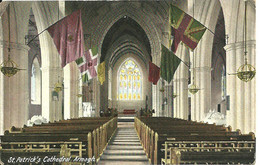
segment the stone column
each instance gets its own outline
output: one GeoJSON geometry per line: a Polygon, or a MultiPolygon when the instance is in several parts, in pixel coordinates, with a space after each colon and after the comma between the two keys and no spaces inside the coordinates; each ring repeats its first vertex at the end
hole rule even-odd
{"type": "Polygon", "coordinates": [[[198,88],[200,88],[199,92],[197,93],[199,97],[199,102],[196,104],[199,104],[201,108],[197,109],[199,112],[199,114],[197,120],[202,121],[203,121],[205,117],[205,113],[206,113],[210,110],[211,102],[211,67],[205,66],[203,67],[196,67],[195,70],[196,74],[199,75],[197,80],[199,80],[198,88]]]}
{"type": "MultiPolygon", "coordinates": [[[[79,113],[78,117],[83,117],[83,103],[82,105],[83,100],[82,102],[83,97],[84,97],[82,88],[84,87],[82,87],[83,85],[82,81],[79,81],[78,82],[79,92],[78,93],[83,95],[82,97],[79,97],[78,101],[78,105],[79,113]]],[[[81,75],[79,73],[78,78],[80,80],[81,79],[81,75]]]]}
{"type": "MultiPolygon", "coordinates": [[[[231,75],[227,75],[227,93],[230,97],[230,109],[227,113],[227,123],[232,126],[233,130],[240,129],[243,133],[247,133],[251,131],[255,132],[255,78],[249,82],[244,82],[240,80],[237,76],[231,75]]],[[[226,45],[225,47],[227,55],[227,72],[228,74],[232,73],[236,73],[239,67],[244,64],[244,45],[243,41],[238,43],[234,43],[226,45]]],[[[249,41],[247,45],[248,51],[248,63],[255,66],[255,41],[249,41]]]]}
{"type": "MultiPolygon", "coordinates": [[[[192,79],[192,84],[194,84],[200,89],[197,93],[193,94],[191,94],[191,120],[198,121],[203,121],[205,117],[205,113],[210,110],[211,94],[211,88],[210,84],[211,80],[211,68],[206,66],[202,67],[196,67],[194,70],[195,74],[194,83],[192,79]]],[[[193,77],[193,69],[191,69],[191,77],[193,77]]]]}
{"type": "Polygon", "coordinates": [[[62,103],[63,95],[61,90],[59,93],[59,99],[57,100],[53,100],[52,95],[52,93],[54,89],[55,84],[58,82],[62,83],[62,69],[59,67],[50,67],[46,66],[48,67],[42,67],[42,99],[43,97],[42,104],[42,116],[46,118],[49,121],[53,121],[62,119],[62,103]]]}
{"type": "Polygon", "coordinates": [[[67,120],[65,119],[70,119],[71,117],[71,91],[70,93],[71,89],[71,73],[70,64],[69,64],[65,66],[63,70],[64,70],[64,87],[67,89],[64,89],[64,119],[67,120]]]}
{"type": "MultiPolygon", "coordinates": [[[[18,72],[12,77],[3,76],[1,72],[1,83],[2,93],[1,97],[5,98],[1,104],[1,110],[3,113],[3,124],[2,122],[3,127],[1,131],[9,129],[12,126],[20,127],[27,123],[28,117],[29,92],[28,85],[28,53],[29,47],[21,43],[10,43],[10,56],[13,61],[17,64],[19,69],[25,69],[18,72]]],[[[9,43],[2,41],[0,45],[3,49],[3,57],[0,63],[2,63],[2,60],[7,60],[8,55],[8,51],[9,43]]]]}
{"type": "Polygon", "coordinates": [[[170,85],[166,85],[165,88],[167,101],[166,110],[167,117],[172,117],[173,113],[173,96],[172,98],[173,94],[173,85],[169,84],[170,85]]]}
{"type": "Polygon", "coordinates": [[[177,108],[178,112],[175,117],[184,119],[188,119],[188,87],[188,79],[186,78],[178,78],[180,79],[175,79],[176,86],[178,86],[179,87],[175,89],[174,94],[177,94],[177,96],[174,100],[174,105],[176,105],[176,110],[177,108]]]}
{"type": "Polygon", "coordinates": [[[78,117],[79,112],[78,111],[78,96],[77,98],[78,90],[78,69],[77,65],[75,63],[71,63],[64,67],[64,100],[64,119],[67,119],[74,118],[78,117]]]}

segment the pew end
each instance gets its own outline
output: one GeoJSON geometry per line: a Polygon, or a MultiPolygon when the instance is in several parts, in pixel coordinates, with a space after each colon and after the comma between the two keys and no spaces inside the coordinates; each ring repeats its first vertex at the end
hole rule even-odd
{"type": "Polygon", "coordinates": [[[240,136],[242,134],[240,129],[236,129],[236,133],[237,131],[240,136]]]}
{"type": "Polygon", "coordinates": [[[255,135],[255,133],[251,132],[248,134],[251,135],[253,140],[256,140],[255,135]]]}
{"type": "Polygon", "coordinates": [[[12,126],[9,131],[10,132],[21,132],[23,128],[19,128],[14,126],[12,126]]]}
{"type": "Polygon", "coordinates": [[[228,128],[231,133],[232,129],[232,128],[229,124],[228,128]]]}

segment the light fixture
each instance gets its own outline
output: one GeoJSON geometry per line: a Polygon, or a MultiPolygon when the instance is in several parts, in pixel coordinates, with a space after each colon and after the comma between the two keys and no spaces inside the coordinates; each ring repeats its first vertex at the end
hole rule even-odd
{"type": "Polygon", "coordinates": [[[192,80],[192,84],[189,85],[188,89],[191,94],[195,94],[200,90],[195,84],[195,54],[193,54],[193,65],[192,63],[193,67],[193,72],[192,70],[193,74],[192,77],[193,75],[192,80]]]}
{"type": "MultiPolygon", "coordinates": [[[[23,70],[21,69],[19,69],[17,64],[10,58],[10,51],[7,53],[9,53],[8,56],[8,60],[5,61],[0,65],[1,71],[5,76],[9,77],[14,76],[19,70],[23,70]]],[[[8,49],[10,49],[9,47],[8,49]]]]}
{"type": "Polygon", "coordinates": [[[243,26],[245,26],[244,30],[245,28],[244,37],[244,44],[245,48],[244,55],[244,64],[239,67],[236,73],[230,74],[228,75],[237,75],[237,77],[241,80],[245,82],[249,82],[250,81],[254,78],[256,73],[256,69],[250,64],[248,64],[247,57],[247,42],[246,44],[247,38],[247,0],[245,2],[245,19],[244,21],[245,25],[243,26]]]}
{"type": "Polygon", "coordinates": [[[9,31],[9,39],[8,54],[8,59],[4,61],[3,62],[0,66],[1,70],[1,71],[5,76],[9,77],[14,76],[17,72],[21,70],[26,70],[24,69],[19,69],[17,64],[11,59],[10,54],[11,54],[10,51],[10,29],[11,31],[10,24],[10,5],[9,3],[8,11],[8,15],[9,19],[8,17],[9,31]]]}
{"type": "Polygon", "coordinates": [[[195,84],[191,84],[188,89],[191,94],[195,94],[200,90],[195,84]]]}
{"type": "Polygon", "coordinates": [[[173,99],[177,97],[178,95],[173,93],[172,98],[173,96],[173,99]]]}
{"type": "Polygon", "coordinates": [[[165,90],[163,87],[162,88],[161,87],[159,91],[163,93],[165,90]]]}
{"type": "Polygon", "coordinates": [[[79,98],[84,96],[82,95],[84,94],[77,94],[77,98],[78,96],[79,98]]]}
{"type": "MultiPolygon", "coordinates": [[[[193,54],[193,62],[192,67],[193,65],[193,71],[192,69],[193,74],[192,77],[193,75],[192,80],[193,80],[191,85],[189,85],[188,89],[191,94],[195,94],[200,90],[195,84],[195,51],[193,54]]],[[[193,17],[194,15],[194,10],[195,4],[194,3],[196,2],[193,1],[193,17]]]]}
{"type": "Polygon", "coordinates": [[[61,91],[62,91],[63,87],[62,83],[60,83],[59,81],[55,84],[54,89],[54,91],[58,92],[57,93],[61,91]]]}

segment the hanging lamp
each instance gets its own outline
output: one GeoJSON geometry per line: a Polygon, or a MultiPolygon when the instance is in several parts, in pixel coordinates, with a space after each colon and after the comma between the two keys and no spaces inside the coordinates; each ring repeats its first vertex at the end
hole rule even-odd
{"type": "Polygon", "coordinates": [[[172,96],[174,100],[178,95],[174,93],[173,94],[172,96]]]}
{"type": "Polygon", "coordinates": [[[58,92],[62,91],[63,87],[61,82],[60,84],[59,80],[56,84],[55,82],[54,91],[58,92]]]}
{"type": "Polygon", "coordinates": [[[200,90],[195,84],[195,54],[193,54],[193,72],[192,70],[193,74],[192,80],[193,78],[192,84],[189,85],[188,89],[191,94],[195,94],[200,90]]]}
{"type": "Polygon", "coordinates": [[[9,34],[8,52],[8,59],[4,61],[3,62],[0,66],[1,71],[5,76],[9,77],[14,76],[17,72],[21,70],[26,70],[24,69],[19,69],[17,64],[11,59],[10,54],[11,56],[10,45],[10,29],[11,31],[10,24],[10,5],[9,3],[8,11],[8,15],[9,19],[8,17],[9,34]]]}
{"type": "MultiPolygon", "coordinates": [[[[192,63],[193,69],[193,75],[192,80],[193,78],[192,84],[189,85],[188,89],[191,94],[195,94],[200,90],[195,84],[195,51],[193,54],[193,65],[192,63]]],[[[193,18],[194,16],[194,6],[195,8],[194,0],[193,2],[193,18]]]]}
{"type": "Polygon", "coordinates": [[[244,64],[242,65],[238,68],[236,73],[230,74],[228,75],[237,75],[237,77],[241,80],[245,82],[249,82],[250,81],[255,77],[256,71],[255,67],[250,64],[248,64],[247,53],[247,42],[246,44],[247,40],[247,0],[245,2],[245,20],[244,18],[245,23],[244,28],[245,26],[244,30],[245,28],[244,35],[244,43],[245,47],[244,56],[244,64]]]}
{"type": "Polygon", "coordinates": [[[64,89],[63,84],[59,81],[60,77],[59,75],[58,77],[58,81],[59,82],[55,83],[54,87],[54,91],[58,93],[64,89]]]}

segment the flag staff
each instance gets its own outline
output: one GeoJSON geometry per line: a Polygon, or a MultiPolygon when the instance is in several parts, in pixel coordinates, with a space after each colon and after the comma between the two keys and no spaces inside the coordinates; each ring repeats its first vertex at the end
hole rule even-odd
{"type": "MultiPolygon", "coordinates": [[[[45,29],[39,33],[32,39],[26,44],[28,45],[40,35],[49,28],[54,25],[66,18],[66,16],[64,17],[53,24],[49,26],[45,29]]],[[[58,12],[58,17],[59,17],[59,10],[58,12]]],[[[83,7],[80,9],[79,9],[80,11],[83,7]]],[[[77,9],[76,11],[78,11],[77,9]]],[[[74,10],[74,12],[75,12],[75,11],[74,10]]],[[[73,13],[73,12],[72,11],[72,13],[73,13]]],[[[58,18],[58,19],[59,19],[59,18],[58,18]]]]}

